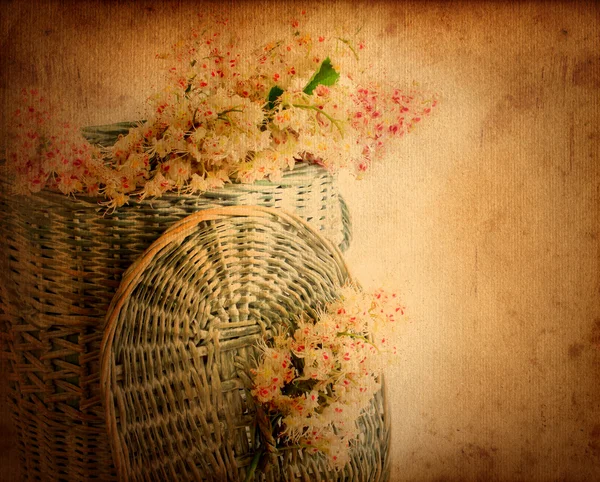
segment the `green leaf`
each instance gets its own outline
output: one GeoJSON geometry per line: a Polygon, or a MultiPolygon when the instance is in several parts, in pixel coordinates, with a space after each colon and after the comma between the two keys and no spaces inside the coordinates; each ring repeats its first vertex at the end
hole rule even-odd
{"type": "MultiPolygon", "coordinates": [[[[307,85],[303,90],[304,93],[311,95],[315,88],[319,85],[333,85],[339,78],[339,73],[335,71],[328,56],[322,63],[318,71],[313,76],[307,85]]],[[[277,101],[284,91],[278,86],[273,86],[269,92],[267,99],[267,103],[264,107],[269,111],[273,110],[277,101]]]]}
{"type": "Polygon", "coordinates": [[[310,95],[318,85],[333,85],[339,78],[339,73],[335,71],[328,56],[322,63],[319,70],[315,73],[305,88],[304,88],[303,92],[310,95]]]}
{"type": "Polygon", "coordinates": [[[268,101],[267,106],[267,110],[272,110],[275,106],[276,101],[280,97],[283,92],[283,91],[280,87],[276,86],[273,86],[269,92],[267,100],[268,101]]]}

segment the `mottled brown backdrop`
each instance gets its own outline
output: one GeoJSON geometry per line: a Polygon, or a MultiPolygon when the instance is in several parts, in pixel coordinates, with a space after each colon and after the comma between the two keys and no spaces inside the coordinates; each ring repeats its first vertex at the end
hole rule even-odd
{"type": "MultiPolygon", "coordinates": [[[[84,126],[139,118],[145,98],[158,83],[156,54],[185,33],[199,10],[221,11],[249,37],[273,29],[273,19],[290,17],[303,7],[327,27],[341,20],[365,24],[364,34],[372,52],[375,72],[401,82],[415,81],[440,94],[440,109],[403,142],[390,160],[362,182],[341,180],[354,217],[355,238],[347,259],[365,286],[383,280],[396,284],[405,294],[412,320],[403,333],[402,354],[388,373],[393,414],[393,481],[501,480],[505,481],[600,480],[600,170],[598,166],[600,61],[600,6],[581,3],[496,3],[306,2],[240,2],[216,3],[156,1],[126,2],[46,2],[38,1],[3,1],[0,8],[2,127],[12,98],[22,86],[36,86],[63,98],[72,117],[84,126]]],[[[0,429],[0,477],[17,481],[9,416],[3,407],[0,429]]]]}

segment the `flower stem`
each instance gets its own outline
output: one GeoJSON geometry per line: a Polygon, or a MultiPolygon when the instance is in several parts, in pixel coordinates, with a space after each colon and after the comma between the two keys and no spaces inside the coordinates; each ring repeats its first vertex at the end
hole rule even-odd
{"type": "Polygon", "coordinates": [[[350,49],[354,56],[357,61],[359,60],[359,57],[356,51],[352,45],[351,44],[349,40],[338,37],[334,37],[338,40],[344,43],[350,49]]]}
{"type": "Polygon", "coordinates": [[[261,457],[263,453],[263,450],[261,450],[256,452],[254,456],[248,471],[245,478],[244,482],[251,482],[254,478],[255,473],[256,469],[257,468],[261,457]]]}
{"type": "Polygon", "coordinates": [[[343,336],[348,336],[355,339],[359,339],[370,345],[374,346],[379,353],[379,350],[377,346],[365,336],[349,332],[338,332],[337,335],[338,337],[343,336]]]}
{"type": "Polygon", "coordinates": [[[298,108],[314,110],[320,113],[326,117],[332,124],[336,126],[336,127],[339,131],[343,139],[344,135],[344,134],[342,129],[339,124],[339,121],[335,119],[323,110],[315,106],[302,104],[292,104],[292,106],[298,108]]]}

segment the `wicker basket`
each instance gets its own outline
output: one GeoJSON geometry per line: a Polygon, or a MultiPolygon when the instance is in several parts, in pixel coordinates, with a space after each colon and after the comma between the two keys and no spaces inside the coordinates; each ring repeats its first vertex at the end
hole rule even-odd
{"type": "MultiPolygon", "coordinates": [[[[284,208],[298,215],[318,227],[320,233],[340,247],[343,252],[349,247],[351,240],[351,220],[349,211],[343,198],[339,193],[333,177],[323,168],[315,164],[298,163],[292,171],[285,172],[282,181],[277,183],[264,180],[249,184],[227,184],[221,189],[215,189],[203,194],[200,199],[207,204],[211,202],[218,206],[251,205],[284,208]]],[[[135,122],[124,122],[115,124],[89,127],[82,129],[83,134],[91,143],[103,146],[110,146],[122,135],[127,133],[129,129],[139,124],[135,122]]],[[[196,204],[198,196],[176,196],[181,201],[196,204]]]]}
{"type": "MultiPolygon", "coordinates": [[[[350,239],[349,221],[332,177],[318,166],[301,166],[288,173],[280,184],[264,183],[246,186],[230,185],[202,196],[184,196],[168,195],[158,199],[131,203],[110,215],[93,199],[69,199],[61,194],[45,191],[29,197],[9,197],[7,186],[0,184],[0,323],[5,342],[4,357],[8,359],[9,397],[18,434],[23,476],[29,480],[113,480],[115,476],[99,393],[99,353],[103,319],[123,273],[140,254],[172,224],[194,212],[215,206],[249,203],[291,208],[345,249],[350,239]]],[[[104,144],[127,126],[99,129],[104,144]]]]}
{"type": "MultiPolygon", "coordinates": [[[[113,453],[121,480],[188,480],[243,481],[257,449],[255,438],[251,435],[257,420],[255,404],[244,388],[244,374],[237,359],[249,360],[258,356],[257,340],[302,311],[315,315],[315,308],[322,302],[332,300],[349,276],[339,251],[301,220],[282,211],[255,207],[231,207],[199,212],[174,225],[145,252],[125,275],[109,310],[102,349],[101,380],[113,453]]],[[[338,473],[329,468],[323,457],[305,455],[294,449],[280,452],[267,472],[256,472],[256,480],[276,482],[284,480],[319,481],[385,481],[388,474],[389,427],[381,391],[358,420],[362,439],[352,451],[351,461],[338,473]]]]}

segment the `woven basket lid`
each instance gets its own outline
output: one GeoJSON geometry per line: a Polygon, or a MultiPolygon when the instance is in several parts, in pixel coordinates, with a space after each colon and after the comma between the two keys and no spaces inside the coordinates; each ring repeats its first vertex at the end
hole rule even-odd
{"type": "MultiPolygon", "coordinates": [[[[319,305],[334,298],[338,289],[350,278],[339,250],[302,220],[281,210],[256,207],[227,207],[201,211],[172,226],[128,269],[109,309],[102,346],[101,382],[113,455],[122,480],[243,480],[257,448],[251,435],[255,421],[256,406],[244,386],[236,359],[252,360],[258,356],[257,341],[268,335],[275,326],[304,311],[312,315],[319,305]]],[[[378,480],[383,470],[388,435],[381,396],[362,418],[365,435],[353,461],[347,465],[344,476],[329,469],[323,457],[312,457],[290,449],[280,456],[277,466],[258,476],[256,480],[339,480],[378,480]]]]}

